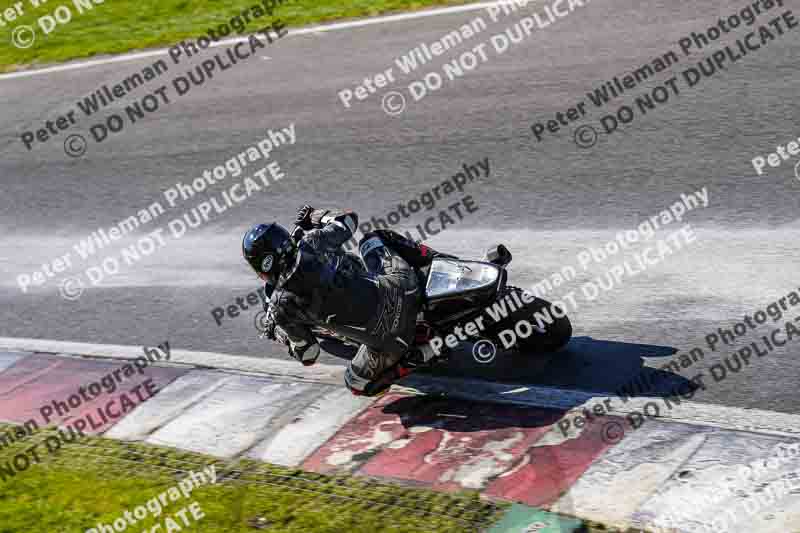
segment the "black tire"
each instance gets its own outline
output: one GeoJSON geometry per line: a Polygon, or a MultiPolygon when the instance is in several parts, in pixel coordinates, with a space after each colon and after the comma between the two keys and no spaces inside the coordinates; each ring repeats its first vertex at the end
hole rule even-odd
{"type": "MultiPolygon", "coordinates": [[[[508,349],[524,354],[540,352],[555,352],[567,345],[572,335],[572,327],[570,321],[561,309],[547,301],[539,298],[535,298],[532,302],[526,304],[498,322],[491,324],[487,327],[487,332],[498,347],[502,347],[503,343],[499,337],[500,332],[508,329],[513,330],[519,321],[526,320],[536,327],[536,321],[533,317],[535,313],[540,312],[553,318],[552,323],[543,323],[545,333],[536,332],[525,338],[518,338],[514,346],[508,349]]],[[[521,294],[525,291],[517,287],[507,286],[504,292],[498,299],[504,298],[513,292],[518,292],[519,300],[523,302],[521,294]]]]}

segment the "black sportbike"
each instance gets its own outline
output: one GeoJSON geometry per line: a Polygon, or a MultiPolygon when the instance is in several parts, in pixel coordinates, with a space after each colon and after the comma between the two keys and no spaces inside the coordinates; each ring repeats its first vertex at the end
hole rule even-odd
{"type": "MultiPolygon", "coordinates": [[[[464,329],[462,335],[469,337],[471,341],[489,340],[498,347],[504,346],[499,334],[505,330],[514,330],[523,319],[528,322],[518,330],[522,335],[514,335],[516,342],[508,350],[526,354],[557,351],[569,342],[572,332],[570,321],[559,308],[518,288],[507,284],[508,274],[505,267],[511,262],[512,255],[502,244],[490,249],[483,260],[466,260],[440,252],[391,230],[375,230],[383,242],[401,256],[415,269],[424,292],[415,345],[427,343],[436,338],[445,339],[449,334],[471,322],[474,326],[464,329]],[[506,314],[499,312],[501,308],[506,310],[506,314]],[[545,318],[537,320],[534,315],[545,318]],[[482,328],[475,327],[477,321],[482,328]]],[[[313,333],[327,350],[332,342],[348,352],[359,346],[360,342],[319,326],[311,326],[313,333]]],[[[442,355],[447,355],[448,349],[446,345],[441,348],[442,355]]],[[[512,335],[506,334],[506,343],[512,335]]]]}

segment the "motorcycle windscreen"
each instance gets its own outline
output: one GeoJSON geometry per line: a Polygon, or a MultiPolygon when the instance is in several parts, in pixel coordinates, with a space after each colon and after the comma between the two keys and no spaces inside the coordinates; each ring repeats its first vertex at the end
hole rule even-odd
{"type": "Polygon", "coordinates": [[[426,286],[426,296],[432,300],[456,295],[492,287],[497,284],[499,275],[499,268],[492,264],[474,261],[466,261],[436,258],[432,261],[426,286]]]}

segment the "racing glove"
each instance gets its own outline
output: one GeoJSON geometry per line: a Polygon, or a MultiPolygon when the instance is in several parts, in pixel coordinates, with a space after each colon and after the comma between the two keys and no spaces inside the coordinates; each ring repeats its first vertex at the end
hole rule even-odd
{"type": "Polygon", "coordinates": [[[305,205],[299,209],[295,221],[296,226],[306,231],[323,228],[327,224],[341,219],[343,226],[354,232],[357,222],[357,218],[350,210],[344,211],[325,209],[316,209],[309,205],[305,205]]]}
{"type": "Polygon", "coordinates": [[[318,343],[311,343],[306,341],[298,342],[292,342],[287,338],[290,356],[302,363],[305,366],[310,366],[315,364],[320,353],[320,347],[318,343]]]}
{"type": "Polygon", "coordinates": [[[295,225],[307,231],[313,229],[312,216],[313,211],[314,213],[314,208],[309,205],[305,205],[298,210],[295,221],[295,225]]]}
{"type": "Polygon", "coordinates": [[[277,327],[274,314],[269,305],[265,305],[265,313],[257,326],[261,332],[260,337],[275,341],[277,340],[277,327]]]}
{"type": "Polygon", "coordinates": [[[310,366],[315,364],[320,353],[320,346],[309,332],[308,335],[302,335],[302,330],[299,332],[295,332],[295,339],[288,333],[294,329],[290,324],[284,324],[287,329],[277,324],[276,317],[272,306],[268,306],[265,316],[261,323],[263,330],[261,336],[285,345],[289,351],[289,355],[300,362],[305,366],[310,366]],[[304,336],[306,336],[311,340],[305,340],[304,336]]]}
{"type": "Polygon", "coordinates": [[[310,343],[305,341],[297,342],[292,342],[285,330],[276,324],[274,319],[272,313],[267,313],[267,317],[263,321],[264,330],[261,336],[287,346],[290,356],[300,362],[305,366],[310,366],[316,363],[320,350],[318,343],[310,343]]]}

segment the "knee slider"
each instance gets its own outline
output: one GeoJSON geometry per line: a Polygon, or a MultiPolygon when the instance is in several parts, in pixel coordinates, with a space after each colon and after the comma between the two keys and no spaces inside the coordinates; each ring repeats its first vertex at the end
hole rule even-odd
{"type": "Polygon", "coordinates": [[[368,380],[359,376],[349,367],[345,370],[344,378],[345,384],[352,393],[356,395],[363,395],[366,388],[369,384],[368,380]]]}

